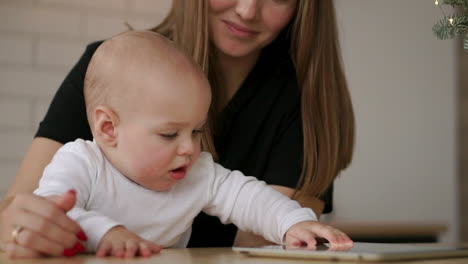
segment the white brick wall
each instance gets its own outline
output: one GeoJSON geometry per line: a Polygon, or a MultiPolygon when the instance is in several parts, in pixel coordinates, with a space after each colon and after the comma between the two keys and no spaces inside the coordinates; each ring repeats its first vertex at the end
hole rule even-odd
{"type": "Polygon", "coordinates": [[[33,52],[33,37],[27,36],[4,33],[0,41],[0,61],[8,63],[29,64],[32,62],[33,52]]]}
{"type": "Polygon", "coordinates": [[[139,0],[137,1],[130,1],[130,8],[136,12],[137,13],[145,13],[154,15],[155,14],[159,14],[167,12],[165,11],[170,9],[171,1],[165,1],[143,0],[139,0]]]}
{"type": "Polygon", "coordinates": [[[0,126],[3,127],[15,129],[27,129],[30,127],[32,107],[31,106],[32,99],[29,97],[2,97],[0,100],[0,126]],[[15,118],[11,118],[13,112],[15,118]]]}
{"type": "Polygon", "coordinates": [[[70,69],[76,62],[84,50],[86,42],[82,42],[74,40],[67,40],[56,38],[43,38],[39,37],[39,39],[35,45],[36,59],[35,64],[43,66],[49,66],[53,67],[70,69]]]}
{"type": "Polygon", "coordinates": [[[125,22],[137,29],[145,29],[153,26],[160,22],[170,8],[171,0],[0,0],[0,187],[0,198],[4,194],[12,180],[22,158],[30,143],[39,123],[42,119],[56,90],[68,72],[85,49],[86,44],[92,41],[104,39],[126,29],[125,22]]]}

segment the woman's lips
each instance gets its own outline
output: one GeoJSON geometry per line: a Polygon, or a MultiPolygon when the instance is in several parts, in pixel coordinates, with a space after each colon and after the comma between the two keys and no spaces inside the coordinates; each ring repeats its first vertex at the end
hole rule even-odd
{"type": "Polygon", "coordinates": [[[223,20],[229,31],[236,36],[240,38],[250,38],[258,34],[258,32],[256,31],[250,30],[250,29],[231,22],[224,20],[223,20]]]}
{"type": "Polygon", "coordinates": [[[175,180],[181,180],[185,178],[187,170],[187,167],[185,166],[174,170],[170,171],[170,176],[175,180]]]}

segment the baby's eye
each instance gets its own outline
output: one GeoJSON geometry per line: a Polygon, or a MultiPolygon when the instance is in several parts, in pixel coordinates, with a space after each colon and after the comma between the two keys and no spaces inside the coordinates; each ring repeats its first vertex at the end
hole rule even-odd
{"type": "Polygon", "coordinates": [[[162,137],[166,139],[173,139],[177,137],[178,133],[176,132],[174,133],[168,133],[158,134],[162,137]]]}
{"type": "Polygon", "coordinates": [[[203,132],[204,132],[202,128],[198,129],[196,129],[192,131],[192,136],[196,137],[201,136],[203,132]]]}
{"type": "Polygon", "coordinates": [[[199,134],[203,133],[203,130],[201,129],[195,129],[195,131],[194,129],[192,133],[195,134],[199,134]]]}

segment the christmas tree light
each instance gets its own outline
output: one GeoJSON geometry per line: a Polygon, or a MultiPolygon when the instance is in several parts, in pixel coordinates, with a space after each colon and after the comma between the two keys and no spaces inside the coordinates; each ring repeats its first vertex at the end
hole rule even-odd
{"type": "Polygon", "coordinates": [[[468,53],[468,0],[443,0],[443,4],[452,6],[455,10],[456,9],[461,11],[447,16],[444,11],[438,0],[435,0],[435,5],[440,7],[445,18],[442,19],[433,26],[433,31],[437,38],[442,39],[452,39],[460,36],[464,36],[464,48],[468,53]]]}

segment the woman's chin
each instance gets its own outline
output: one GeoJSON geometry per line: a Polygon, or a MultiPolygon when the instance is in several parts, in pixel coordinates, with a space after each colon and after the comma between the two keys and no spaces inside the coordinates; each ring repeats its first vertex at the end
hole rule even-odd
{"type": "Polygon", "coordinates": [[[226,56],[234,58],[243,58],[252,55],[252,54],[257,51],[251,47],[244,44],[238,43],[224,43],[218,46],[218,51],[225,55],[226,56]]]}

